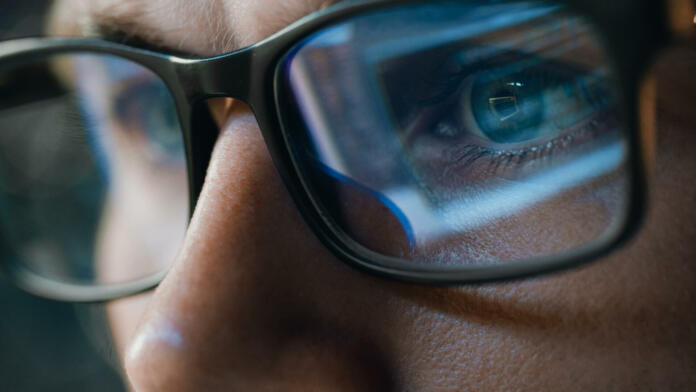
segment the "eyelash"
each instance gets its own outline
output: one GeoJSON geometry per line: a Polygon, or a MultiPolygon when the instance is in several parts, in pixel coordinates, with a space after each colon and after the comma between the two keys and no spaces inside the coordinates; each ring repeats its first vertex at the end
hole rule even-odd
{"type": "Polygon", "coordinates": [[[474,164],[480,159],[485,158],[489,158],[488,168],[489,170],[488,174],[497,174],[500,170],[504,170],[514,165],[522,165],[529,162],[543,160],[553,157],[556,152],[565,150],[577,143],[578,139],[587,140],[594,138],[598,134],[599,124],[598,120],[591,120],[578,129],[572,132],[543,143],[517,150],[501,150],[468,143],[449,155],[454,155],[452,158],[452,164],[462,169],[474,164]]]}

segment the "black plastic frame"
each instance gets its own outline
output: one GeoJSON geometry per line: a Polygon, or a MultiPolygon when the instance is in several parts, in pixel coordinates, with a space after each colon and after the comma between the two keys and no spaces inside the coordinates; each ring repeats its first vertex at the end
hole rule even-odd
{"type": "MultiPolygon", "coordinates": [[[[424,284],[468,284],[514,279],[569,268],[594,259],[616,248],[635,233],[644,215],[650,151],[653,147],[650,115],[640,110],[652,98],[649,93],[649,70],[653,60],[660,50],[682,38],[679,23],[670,10],[690,0],[653,1],[644,0],[565,0],[569,7],[585,16],[602,34],[618,75],[624,104],[625,122],[629,128],[631,195],[627,222],[617,235],[599,240],[594,244],[567,254],[504,265],[424,268],[371,252],[353,241],[323,213],[291,155],[294,125],[288,121],[288,97],[282,86],[279,65],[287,52],[302,39],[318,30],[352,16],[377,9],[434,1],[416,0],[368,0],[342,2],[310,15],[257,44],[228,54],[206,59],[190,59],[160,54],[100,40],[75,38],[31,38],[0,43],[0,68],[29,61],[52,54],[83,52],[111,54],[137,62],[159,75],[170,89],[179,113],[187,154],[191,212],[195,208],[218,131],[209,116],[205,100],[216,97],[231,97],[248,103],[255,115],[274,163],[298,208],[319,239],[338,257],[350,265],[373,274],[402,281],[424,284]]],[[[80,286],[49,281],[17,266],[0,261],[0,269],[23,289],[38,295],[54,299],[83,302],[102,301],[133,294],[152,288],[162,279],[166,272],[132,283],[102,287],[80,286]]],[[[499,0],[494,3],[511,2],[520,0],[499,0]]]]}

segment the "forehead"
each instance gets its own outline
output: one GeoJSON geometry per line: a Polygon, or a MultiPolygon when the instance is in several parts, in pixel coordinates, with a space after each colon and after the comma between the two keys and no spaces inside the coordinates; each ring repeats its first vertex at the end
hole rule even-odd
{"type": "Polygon", "coordinates": [[[322,8],[335,1],[319,0],[158,0],[61,0],[57,3],[53,30],[59,33],[88,34],[98,25],[114,26],[127,34],[132,34],[178,50],[201,54],[214,54],[226,52],[256,43],[305,15],[322,8]]]}

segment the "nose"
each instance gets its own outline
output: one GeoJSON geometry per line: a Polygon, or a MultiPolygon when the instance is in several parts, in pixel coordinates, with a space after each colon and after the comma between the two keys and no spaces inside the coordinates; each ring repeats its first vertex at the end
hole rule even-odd
{"type": "Polygon", "coordinates": [[[168,275],[156,291],[125,354],[125,370],[136,391],[241,390],[392,390],[393,386],[387,349],[389,339],[384,333],[389,323],[386,296],[380,283],[337,262],[315,238],[303,222],[275,170],[253,115],[247,107],[236,107],[224,122],[212,156],[204,187],[177,260],[168,275]],[[374,320],[380,320],[378,329],[374,325],[374,320]]]}

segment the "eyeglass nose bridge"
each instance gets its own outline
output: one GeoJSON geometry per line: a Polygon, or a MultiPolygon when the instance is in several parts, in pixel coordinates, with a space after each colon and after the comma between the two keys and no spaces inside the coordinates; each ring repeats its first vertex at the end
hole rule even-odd
{"type": "Polygon", "coordinates": [[[248,103],[250,98],[252,85],[257,85],[252,79],[255,75],[251,71],[254,58],[254,52],[252,48],[246,48],[235,52],[216,57],[205,59],[187,59],[171,58],[181,86],[190,104],[194,105],[211,98],[226,97],[237,99],[248,103]]]}
{"type": "Polygon", "coordinates": [[[263,70],[269,70],[268,57],[263,49],[258,45],[215,57],[203,59],[185,59],[172,57],[168,59],[176,80],[172,88],[179,97],[180,111],[184,125],[184,137],[187,142],[189,150],[188,156],[190,201],[190,213],[193,213],[204,182],[214,146],[217,140],[219,130],[210,113],[207,101],[213,98],[231,98],[245,103],[254,109],[254,102],[258,103],[269,79],[263,70]]]}

